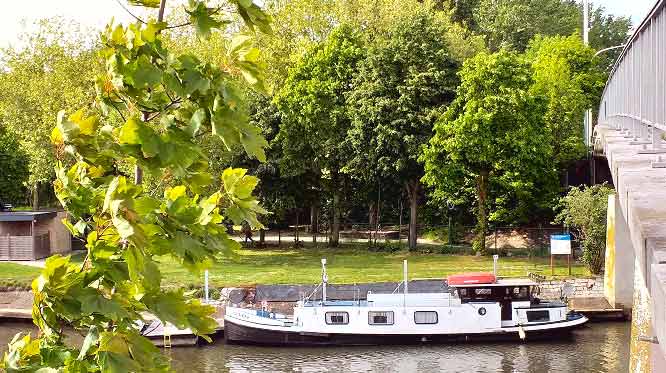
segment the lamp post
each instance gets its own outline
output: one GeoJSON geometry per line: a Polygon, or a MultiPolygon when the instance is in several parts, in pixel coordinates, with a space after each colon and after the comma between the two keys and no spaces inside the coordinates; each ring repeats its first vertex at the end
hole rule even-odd
{"type": "Polygon", "coordinates": [[[622,45],[611,46],[613,47],[604,48],[598,51],[594,54],[594,58],[595,57],[599,55],[604,52],[620,48],[623,48],[627,45],[625,44],[620,44],[622,45]]]}
{"type": "MultiPolygon", "coordinates": [[[[584,122],[584,126],[585,144],[589,150],[592,146],[592,136],[593,132],[592,125],[592,112],[590,108],[585,111],[584,122]]],[[[589,17],[589,0],[583,0],[583,41],[586,46],[589,46],[589,26],[590,22],[589,17]]],[[[592,148],[589,152],[590,178],[590,184],[594,186],[596,177],[595,172],[595,166],[593,150],[592,148]]]]}

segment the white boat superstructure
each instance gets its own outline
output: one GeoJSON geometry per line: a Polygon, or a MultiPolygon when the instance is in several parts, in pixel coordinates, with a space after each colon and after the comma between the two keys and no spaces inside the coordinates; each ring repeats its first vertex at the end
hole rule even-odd
{"type": "Polygon", "coordinates": [[[498,339],[529,339],[541,337],[551,337],[565,333],[587,322],[587,318],[578,314],[570,313],[563,302],[543,302],[534,296],[537,284],[526,279],[506,279],[494,281],[494,277],[492,282],[482,283],[477,282],[465,283],[449,284],[449,292],[433,293],[408,293],[405,280],[402,293],[382,294],[368,292],[366,299],[351,301],[328,300],[325,296],[326,281],[323,285],[321,300],[302,300],[297,303],[292,316],[281,315],[262,310],[228,307],[225,316],[225,334],[228,342],[280,345],[401,344],[410,343],[463,341],[498,339]]]}

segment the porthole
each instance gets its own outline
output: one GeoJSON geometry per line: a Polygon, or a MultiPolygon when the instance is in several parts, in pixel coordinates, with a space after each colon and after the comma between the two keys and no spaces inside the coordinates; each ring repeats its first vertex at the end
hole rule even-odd
{"type": "Polygon", "coordinates": [[[487,312],[485,308],[483,307],[482,307],[478,309],[478,314],[482,316],[484,316],[487,312]]]}

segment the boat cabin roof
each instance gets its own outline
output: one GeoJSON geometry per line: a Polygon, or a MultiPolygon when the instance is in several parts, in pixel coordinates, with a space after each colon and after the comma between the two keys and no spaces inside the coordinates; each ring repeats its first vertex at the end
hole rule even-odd
{"type": "Polygon", "coordinates": [[[523,279],[517,278],[515,279],[499,279],[494,283],[477,283],[471,284],[453,285],[449,285],[450,287],[463,288],[491,287],[500,287],[523,286],[535,286],[538,284],[534,281],[527,279],[523,279]]]}

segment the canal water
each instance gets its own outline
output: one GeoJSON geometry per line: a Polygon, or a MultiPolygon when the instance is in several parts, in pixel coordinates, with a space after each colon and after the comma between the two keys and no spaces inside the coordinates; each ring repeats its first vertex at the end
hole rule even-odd
{"type": "MultiPolygon", "coordinates": [[[[274,348],[225,345],[220,341],[211,345],[194,348],[175,348],[165,351],[176,371],[189,373],[208,372],[375,372],[379,373],[398,372],[402,373],[417,372],[429,373],[442,372],[567,372],[576,373],[605,372],[628,372],[629,362],[630,323],[593,323],[582,329],[574,331],[574,339],[554,342],[462,344],[453,345],[353,347],[323,348],[274,348]]],[[[16,332],[27,328],[28,324],[0,324],[0,341],[7,341],[16,332]]]]}

